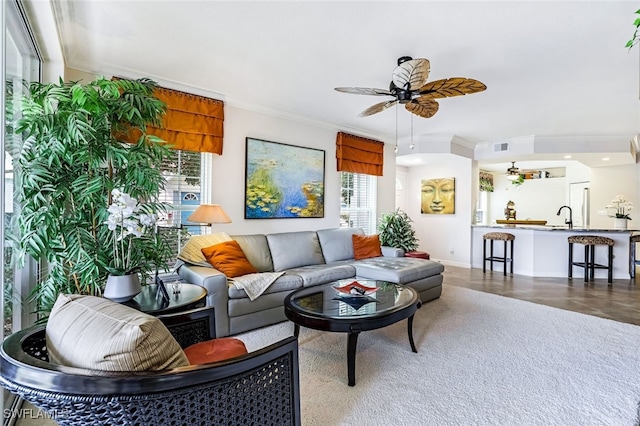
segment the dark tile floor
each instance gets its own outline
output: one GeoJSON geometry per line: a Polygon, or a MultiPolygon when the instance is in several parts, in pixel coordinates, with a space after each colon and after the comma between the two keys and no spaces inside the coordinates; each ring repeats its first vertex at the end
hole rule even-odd
{"type": "Polygon", "coordinates": [[[567,278],[537,278],[519,275],[503,275],[502,271],[494,271],[483,274],[482,269],[472,269],[450,266],[445,266],[444,283],[528,301],[632,324],[640,325],[640,269],[634,279],[614,279],[612,286],[608,285],[606,278],[596,278],[593,282],[585,283],[582,277],[574,277],[571,281],[567,278]]]}

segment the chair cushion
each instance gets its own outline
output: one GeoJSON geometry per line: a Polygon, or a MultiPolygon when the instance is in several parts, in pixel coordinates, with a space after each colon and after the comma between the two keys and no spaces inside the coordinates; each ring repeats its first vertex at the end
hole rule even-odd
{"type": "Polygon", "coordinates": [[[51,362],[72,367],[104,371],[152,371],[168,369],[189,365],[189,361],[177,342],[159,319],[102,297],[60,294],[49,316],[46,328],[47,348],[51,362]]]}
{"type": "Polygon", "coordinates": [[[201,249],[207,247],[227,241],[231,241],[231,238],[224,232],[211,233],[213,234],[192,236],[183,247],[177,258],[183,261],[191,264],[200,266],[211,267],[203,255],[201,249]]]}
{"type": "Polygon", "coordinates": [[[221,361],[243,355],[248,353],[245,345],[240,339],[229,337],[223,337],[197,343],[185,348],[184,351],[189,361],[193,365],[221,361]]]}
{"type": "Polygon", "coordinates": [[[258,270],[249,262],[237,241],[233,240],[224,242],[205,248],[201,250],[207,261],[216,269],[223,273],[230,278],[258,272],[258,270]]]}
{"type": "Polygon", "coordinates": [[[353,234],[352,238],[354,254],[354,258],[357,260],[369,258],[382,256],[381,246],[379,237],[377,234],[369,236],[365,236],[353,234]]]}

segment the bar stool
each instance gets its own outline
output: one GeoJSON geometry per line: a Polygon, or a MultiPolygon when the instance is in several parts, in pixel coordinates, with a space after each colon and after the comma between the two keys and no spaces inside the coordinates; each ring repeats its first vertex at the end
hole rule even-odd
{"type": "Polygon", "coordinates": [[[568,277],[572,279],[573,266],[584,267],[584,281],[594,280],[594,275],[595,269],[608,269],[608,283],[612,285],[613,259],[613,247],[615,243],[613,239],[599,236],[583,235],[577,235],[568,237],[569,248],[568,277]],[[604,265],[595,263],[595,245],[608,245],[608,260],[607,265],[604,265]],[[584,244],[584,262],[573,262],[573,244],[584,244]]]}
{"type": "Polygon", "coordinates": [[[640,234],[630,235],[629,248],[629,273],[631,278],[635,278],[635,267],[640,264],[640,260],[636,258],[636,248],[635,244],[640,242],[640,234]]]}
{"type": "Polygon", "coordinates": [[[507,263],[510,262],[510,273],[513,274],[513,250],[515,237],[513,234],[501,232],[491,232],[483,235],[483,273],[486,273],[486,261],[490,261],[490,270],[493,271],[493,261],[504,262],[504,275],[507,276],[507,263]],[[494,256],[493,242],[496,241],[504,241],[504,251],[502,257],[494,256]],[[488,239],[490,242],[490,254],[487,258],[486,251],[486,244],[488,239]],[[511,257],[508,257],[507,242],[510,242],[510,249],[511,257]]]}

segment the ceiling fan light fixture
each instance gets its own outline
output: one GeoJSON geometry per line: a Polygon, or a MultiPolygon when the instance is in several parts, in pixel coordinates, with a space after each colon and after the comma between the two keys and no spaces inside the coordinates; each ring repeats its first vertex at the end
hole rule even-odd
{"type": "Polygon", "coordinates": [[[508,176],[507,174],[507,179],[511,181],[517,180],[519,177],[519,175],[517,174],[509,174],[508,176]]]}
{"type": "Polygon", "coordinates": [[[519,179],[520,175],[520,170],[516,167],[515,166],[515,162],[512,162],[512,166],[507,169],[507,179],[513,181],[519,179]]]}

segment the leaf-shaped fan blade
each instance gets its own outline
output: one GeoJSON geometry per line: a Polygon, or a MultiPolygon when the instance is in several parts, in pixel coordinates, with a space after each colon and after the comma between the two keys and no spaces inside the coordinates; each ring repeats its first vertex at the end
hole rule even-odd
{"type": "Polygon", "coordinates": [[[486,90],[486,86],[482,83],[473,79],[456,77],[434,81],[426,84],[421,87],[418,92],[420,95],[435,99],[438,98],[452,97],[479,92],[486,90]]]}
{"type": "Polygon", "coordinates": [[[417,98],[406,104],[405,107],[408,111],[423,118],[429,118],[436,114],[439,108],[439,104],[435,100],[428,98],[417,98]]]}
{"type": "Polygon", "coordinates": [[[387,95],[392,96],[391,91],[384,89],[370,88],[360,87],[336,87],[335,90],[340,92],[353,94],[366,95],[374,95],[378,96],[387,95]]]}
{"type": "Polygon", "coordinates": [[[396,87],[406,90],[416,90],[424,85],[428,78],[430,69],[430,64],[429,60],[422,58],[417,58],[402,63],[393,70],[392,81],[396,87]]]}
{"type": "Polygon", "coordinates": [[[387,101],[376,104],[368,108],[361,113],[360,112],[359,117],[363,117],[372,115],[380,112],[396,104],[398,100],[390,100],[392,101],[387,101]]]}

